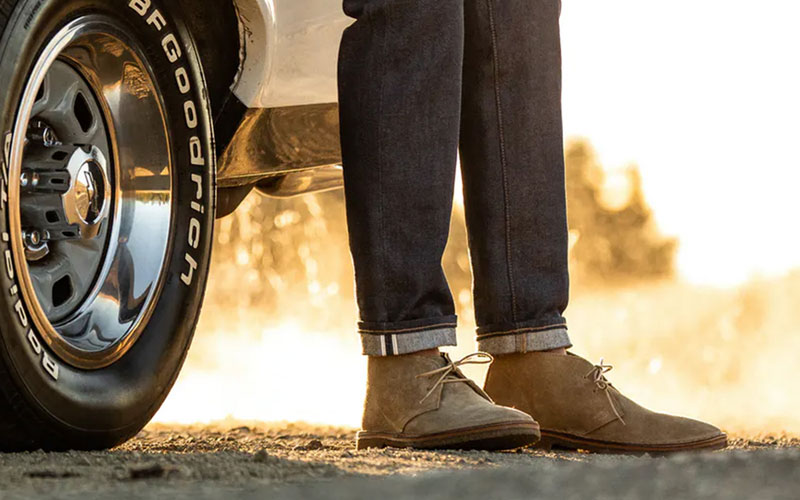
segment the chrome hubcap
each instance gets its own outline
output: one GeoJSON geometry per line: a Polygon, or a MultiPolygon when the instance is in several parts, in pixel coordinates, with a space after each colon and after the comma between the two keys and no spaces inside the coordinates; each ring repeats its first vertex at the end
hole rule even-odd
{"type": "Polygon", "coordinates": [[[105,157],[99,148],[93,146],[89,149],[77,148],[70,159],[67,169],[71,178],[70,188],[62,197],[65,218],[68,224],[78,227],[79,236],[83,239],[91,239],[97,236],[102,222],[107,218],[109,210],[109,203],[108,196],[111,190],[106,170],[107,163],[105,157]]]}
{"type": "Polygon", "coordinates": [[[151,315],[161,289],[172,220],[172,168],[164,108],[151,71],[138,45],[111,20],[98,16],[87,16],[68,23],[45,47],[25,87],[14,130],[9,165],[9,234],[22,294],[29,306],[31,319],[55,353],[70,364],[87,370],[105,367],[122,357],[137,339],[151,315]]]}

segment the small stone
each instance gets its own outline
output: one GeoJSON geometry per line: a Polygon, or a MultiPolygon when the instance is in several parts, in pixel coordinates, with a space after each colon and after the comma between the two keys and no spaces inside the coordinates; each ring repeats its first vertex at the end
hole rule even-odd
{"type": "Polygon", "coordinates": [[[344,459],[349,458],[353,458],[353,454],[352,453],[348,451],[343,451],[339,456],[339,457],[344,459]]]}
{"type": "Polygon", "coordinates": [[[41,479],[61,479],[68,478],[79,477],[79,475],[71,471],[65,470],[37,470],[35,471],[31,471],[24,474],[27,477],[41,479]]]}
{"type": "Polygon", "coordinates": [[[253,455],[253,460],[258,463],[275,464],[281,461],[280,458],[270,454],[266,449],[261,449],[253,455]]]}
{"type": "Polygon", "coordinates": [[[130,479],[148,479],[165,477],[169,472],[167,468],[157,463],[147,464],[139,466],[130,467],[128,471],[130,479]]]}
{"type": "Polygon", "coordinates": [[[308,448],[306,446],[302,445],[297,445],[292,448],[293,451],[306,451],[308,448]]]}
{"type": "Polygon", "coordinates": [[[306,445],[306,449],[311,450],[318,450],[324,448],[323,444],[320,440],[316,439],[311,439],[306,445]]]}

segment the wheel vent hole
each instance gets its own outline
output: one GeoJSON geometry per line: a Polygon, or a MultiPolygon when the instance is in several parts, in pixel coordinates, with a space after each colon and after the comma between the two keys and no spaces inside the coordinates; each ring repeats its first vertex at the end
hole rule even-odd
{"type": "Polygon", "coordinates": [[[74,105],[73,112],[78,121],[80,126],[84,133],[88,132],[91,128],[94,122],[94,118],[88,103],[86,99],[82,93],[78,93],[74,105]]]}
{"type": "Polygon", "coordinates": [[[44,98],[45,92],[45,87],[44,82],[39,88],[37,93],[35,102],[39,102],[44,98]]]}
{"type": "Polygon", "coordinates": [[[57,211],[47,211],[45,215],[46,221],[52,224],[58,223],[61,220],[57,211]]]}
{"type": "Polygon", "coordinates": [[[69,156],[67,152],[63,151],[57,151],[52,155],[52,159],[58,161],[62,161],[66,159],[69,156]]]}
{"type": "Polygon", "coordinates": [[[78,237],[77,236],[77,234],[75,232],[71,231],[64,231],[63,233],[62,231],[62,236],[69,239],[78,237]]]}
{"type": "Polygon", "coordinates": [[[73,285],[70,276],[65,276],[60,279],[54,284],[52,292],[52,302],[54,307],[60,307],[67,303],[74,293],[73,285]]]}

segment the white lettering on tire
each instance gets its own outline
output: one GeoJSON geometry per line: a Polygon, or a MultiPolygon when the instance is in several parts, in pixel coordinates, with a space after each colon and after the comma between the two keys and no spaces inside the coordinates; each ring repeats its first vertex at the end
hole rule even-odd
{"type": "Polygon", "coordinates": [[[197,113],[194,101],[188,99],[184,104],[184,112],[186,120],[187,127],[191,129],[195,129],[198,125],[198,120],[197,113]]]}
{"type": "Polygon", "coordinates": [[[194,273],[198,266],[198,264],[188,251],[185,255],[185,260],[189,267],[188,271],[181,275],[181,279],[184,284],[188,286],[192,284],[194,273]]]}
{"type": "Polygon", "coordinates": [[[131,0],[129,3],[129,7],[131,8],[141,16],[145,15],[149,9],[151,5],[151,0],[131,0]]]}
{"type": "Polygon", "coordinates": [[[191,86],[187,72],[184,67],[179,67],[175,72],[176,81],[177,81],[180,92],[185,95],[191,90],[191,86]]]}
{"type": "MultiPolygon", "coordinates": [[[[130,0],[128,4],[131,9],[151,27],[159,33],[165,33],[161,40],[161,44],[168,61],[177,66],[174,73],[177,87],[182,96],[190,93],[192,86],[186,67],[180,64],[183,53],[180,43],[174,33],[170,31],[168,23],[160,11],[153,7],[152,0],[130,0]]],[[[186,270],[181,274],[181,281],[187,286],[191,286],[198,267],[198,261],[191,253],[199,249],[203,233],[203,229],[200,218],[193,217],[189,220],[188,235],[188,246],[184,258],[186,270]]],[[[189,140],[188,148],[191,166],[205,169],[206,163],[201,140],[198,136],[192,136],[189,140]]],[[[192,210],[202,215],[206,212],[203,204],[204,183],[202,174],[193,172],[190,177],[191,181],[196,187],[194,199],[190,202],[192,210]]],[[[197,103],[190,99],[184,102],[184,116],[187,128],[191,130],[196,129],[199,124],[199,117],[197,113],[197,103]]]]}
{"type": "MultiPolygon", "coordinates": [[[[8,290],[9,296],[12,300],[16,298],[14,309],[18,321],[23,330],[27,332],[27,342],[35,356],[39,358],[45,371],[53,380],[57,381],[59,376],[59,367],[42,347],[41,342],[33,329],[29,329],[29,320],[22,300],[19,296],[19,285],[17,284],[12,252],[9,246],[11,236],[6,232],[2,232],[1,244],[6,247],[2,251],[4,264],[0,268],[4,270],[11,285],[8,290]]],[[[4,135],[2,153],[0,157],[0,212],[7,213],[7,190],[10,160],[10,154],[13,141],[13,134],[9,132],[4,135]]]]}
{"type": "Polygon", "coordinates": [[[42,366],[47,373],[55,380],[58,380],[59,372],[59,368],[57,364],[44,350],[38,338],[32,329],[28,331],[27,340],[34,353],[42,356],[42,366]]]}
{"type": "Polygon", "coordinates": [[[152,13],[147,19],[147,23],[155,27],[159,32],[166,26],[166,22],[160,11],[156,8],[152,13]]]}
{"type": "Polygon", "coordinates": [[[199,137],[194,136],[190,140],[190,148],[191,164],[197,166],[205,166],[205,160],[202,153],[202,148],[201,143],[199,137]]]}
{"type": "Polygon", "coordinates": [[[174,34],[168,33],[162,40],[162,46],[166,55],[168,59],[171,63],[175,63],[182,56],[182,52],[179,44],[174,34]]]}

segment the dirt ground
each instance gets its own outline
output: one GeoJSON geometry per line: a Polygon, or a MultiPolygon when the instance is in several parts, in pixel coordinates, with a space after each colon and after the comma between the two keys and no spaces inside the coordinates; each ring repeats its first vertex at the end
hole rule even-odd
{"type": "Polygon", "coordinates": [[[546,453],[530,449],[502,453],[383,450],[355,451],[354,430],[291,424],[221,424],[213,426],[151,426],[130,442],[110,452],[29,453],[0,455],[0,498],[185,498],[364,498],[423,498],[427,497],[472,499],[501,498],[798,498],[800,494],[800,438],[786,436],[734,437],[728,450],[714,453],[677,455],[669,458],[604,456],[581,453],[546,453]]]}

